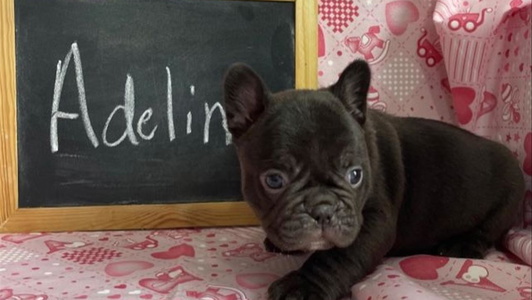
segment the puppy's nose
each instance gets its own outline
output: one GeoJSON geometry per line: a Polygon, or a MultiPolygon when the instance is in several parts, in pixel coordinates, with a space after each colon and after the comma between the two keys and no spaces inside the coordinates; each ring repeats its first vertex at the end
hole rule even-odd
{"type": "Polygon", "coordinates": [[[310,215],[321,225],[326,225],[330,224],[331,220],[332,219],[334,210],[333,211],[333,206],[328,204],[319,204],[313,208],[310,215]]]}

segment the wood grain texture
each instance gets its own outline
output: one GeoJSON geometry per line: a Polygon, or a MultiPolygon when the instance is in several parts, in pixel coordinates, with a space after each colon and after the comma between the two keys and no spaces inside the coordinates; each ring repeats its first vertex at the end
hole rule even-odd
{"type": "Polygon", "coordinates": [[[256,225],[257,221],[248,205],[243,202],[225,202],[223,203],[205,203],[162,205],[139,205],[105,206],[59,208],[46,208],[18,209],[0,229],[0,232],[66,231],[78,231],[132,229],[143,229],[189,227],[256,225]]]}
{"type": "Polygon", "coordinates": [[[2,0],[0,3],[0,227],[2,227],[16,211],[17,207],[18,188],[17,161],[16,145],[17,141],[16,121],[15,72],[14,2],[2,0]]]}
{"type": "MultiPolygon", "coordinates": [[[[167,228],[187,227],[256,225],[258,222],[249,206],[243,202],[201,203],[162,205],[139,205],[79,207],[18,209],[17,131],[16,126],[16,89],[14,7],[14,0],[0,0],[0,178],[0,232],[70,231],[167,228]]],[[[296,88],[317,88],[317,0],[272,0],[279,1],[294,2],[296,7],[296,62],[296,88]]]]}
{"type": "Polygon", "coordinates": [[[296,88],[313,89],[318,88],[317,68],[318,70],[318,36],[317,32],[318,24],[317,20],[318,8],[317,0],[296,0],[296,14],[295,18],[296,26],[295,39],[296,47],[296,60],[295,64],[296,68],[296,88]]]}

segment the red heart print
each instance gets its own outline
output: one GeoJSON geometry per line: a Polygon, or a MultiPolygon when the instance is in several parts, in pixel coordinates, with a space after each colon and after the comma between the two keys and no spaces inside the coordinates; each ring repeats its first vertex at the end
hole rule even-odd
{"type": "Polygon", "coordinates": [[[160,252],[152,253],[151,256],[155,258],[162,259],[174,259],[178,258],[182,256],[194,257],[195,256],[195,252],[193,247],[187,244],[182,244],[175,246],[168,249],[168,250],[164,252],[160,252]]]}
{"type": "Polygon", "coordinates": [[[121,289],[125,289],[127,287],[126,284],[122,284],[114,286],[114,288],[121,289]]]}
{"type": "Polygon", "coordinates": [[[111,295],[106,298],[110,299],[120,299],[121,297],[121,295],[117,294],[113,295],[111,295]]]}
{"type": "Polygon", "coordinates": [[[386,22],[391,32],[395,35],[402,35],[406,30],[409,24],[418,20],[419,18],[419,12],[415,4],[410,1],[398,0],[400,1],[394,1],[386,4],[385,11],[386,22]]]}
{"type": "Polygon", "coordinates": [[[480,109],[478,113],[478,118],[494,110],[496,106],[497,102],[496,96],[493,94],[489,92],[485,91],[483,94],[483,100],[482,100],[480,109]]]}
{"type": "Polygon", "coordinates": [[[153,295],[151,294],[144,294],[146,295],[141,295],[140,298],[143,299],[152,299],[153,295]]]}
{"type": "Polygon", "coordinates": [[[512,0],[509,4],[511,8],[515,8],[519,7],[522,3],[522,0],[512,0]]]}
{"type": "Polygon", "coordinates": [[[437,270],[443,267],[449,262],[449,258],[445,257],[441,257],[424,255],[420,255],[407,258],[402,260],[399,264],[404,273],[413,278],[421,280],[434,280],[438,278],[437,270]]]}
{"type": "Polygon", "coordinates": [[[451,89],[453,99],[453,102],[457,116],[458,122],[463,125],[469,123],[472,119],[473,113],[470,107],[474,100],[476,96],[475,90],[469,87],[455,87],[451,89]]]}

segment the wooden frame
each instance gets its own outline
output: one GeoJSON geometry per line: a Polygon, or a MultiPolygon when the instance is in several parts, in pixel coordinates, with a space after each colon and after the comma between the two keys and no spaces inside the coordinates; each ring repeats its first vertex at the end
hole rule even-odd
{"type": "MultiPolygon", "coordinates": [[[[252,225],[258,222],[245,202],[197,203],[162,205],[139,205],[91,206],[56,208],[18,208],[18,182],[16,92],[15,43],[15,25],[14,0],[1,0],[0,5],[0,232],[63,231],[129,229],[166,228],[206,226],[225,226],[252,225]]],[[[249,1],[280,1],[295,3],[296,43],[295,79],[297,88],[317,88],[317,0],[245,0],[249,1]]]]}

